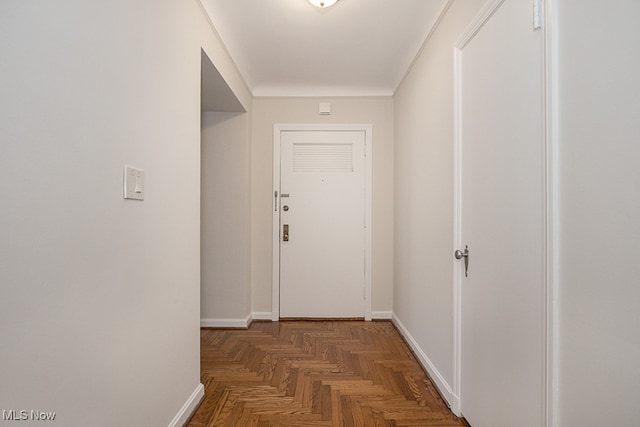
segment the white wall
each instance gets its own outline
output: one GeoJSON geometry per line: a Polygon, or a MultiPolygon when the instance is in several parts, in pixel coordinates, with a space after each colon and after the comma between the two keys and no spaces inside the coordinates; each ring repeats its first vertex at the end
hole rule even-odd
{"type": "Polygon", "coordinates": [[[640,143],[640,56],[638,52],[640,29],[637,19],[640,14],[640,3],[635,0],[619,0],[612,2],[569,0],[559,1],[560,129],[560,267],[559,426],[637,426],[640,419],[640,370],[638,363],[640,359],[640,143]]]}
{"type": "MultiPolygon", "coordinates": [[[[603,3],[596,0],[557,1],[559,24],[559,121],[555,124],[559,129],[559,305],[558,426],[637,425],[640,414],[636,399],[640,392],[640,373],[637,362],[640,358],[640,290],[638,286],[640,249],[637,239],[640,234],[640,149],[636,139],[640,129],[640,57],[635,53],[640,39],[640,28],[634,21],[640,14],[640,4],[632,0],[603,3]]],[[[479,0],[456,0],[425,47],[394,97],[395,126],[394,313],[444,380],[446,386],[452,382],[451,264],[452,244],[452,46],[483,3],[479,0]]]]}
{"type": "Polygon", "coordinates": [[[112,1],[108,2],[11,0],[0,3],[0,55],[3,59],[0,83],[0,302],[0,409],[56,411],[56,426],[168,425],[199,385],[200,201],[200,59],[203,46],[244,103],[250,97],[195,1],[112,1]],[[146,170],[146,201],[125,201],[122,197],[122,167],[126,163],[146,170]]]}
{"type": "Polygon", "coordinates": [[[372,304],[374,314],[388,315],[392,309],[393,255],[393,233],[392,229],[393,213],[393,103],[390,97],[345,97],[341,98],[255,98],[253,104],[252,143],[252,243],[251,247],[253,312],[271,313],[272,269],[272,203],[273,125],[277,123],[292,123],[305,124],[326,123],[373,124],[373,204],[372,213],[373,245],[372,304]],[[332,116],[318,116],[318,102],[330,102],[332,106],[332,116]]]}
{"type": "Polygon", "coordinates": [[[225,320],[234,319],[246,319],[251,311],[250,266],[250,162],[249,113],[215,113],[209,112],[202,115],[202,228],[201,257],[202,267],[201,316],[203,326],[240,326],[233,324],[225,324],[225,320]]]}
{"type": "MultiPolygon", "coordinates": [[[[485,0],[456,0],[452,4],[395,94],[394,143],[395,147],[394,180],[395,209],[394,218],[394,314],[435,368],[445,383],[444,387],[452,388],[453,374],[453,268],[452,264],[453,244],[453,47],[485,0]]],[[[447,398],[447,390],[441,390],[447,398]]]]}

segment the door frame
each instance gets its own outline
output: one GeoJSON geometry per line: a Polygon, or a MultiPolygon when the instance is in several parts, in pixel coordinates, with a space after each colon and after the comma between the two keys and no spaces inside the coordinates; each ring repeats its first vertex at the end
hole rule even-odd
{"type": "Polygon", "coordinates": [[[272,308],[271,321],[278,321],[280,317],[280,192],[281,138],[282,132],[314,132],[341,131],[364,132],[365,136],[365,214],[364,223],[365,227],[364,262],[364,318],[369,322],[372,318],[372,296],[371,292],[372,282],[372,182],[372,140],[373,126],[369,124],[274,124],[273,147],[273,169],[272,201],[271,205],[272,213],[272,308]]]}
{"type": "MultiPolygon", "coordinates": [[[[545,183],[543,202],[544,225],[543,244],[544,279],[542,285],[544,294],[543,305],[543,383],[544,427],[557,427],[558,365],[558,317],[557,306],[559,275],[558,266],[559,245],[557,188],[558,184],[558,90],[557,83],[558,79],[557,0],[532,0],[541,8],[543,40],[542,65],[543,117],[543,175],[545,183]]],[[[462,51],[499,8],[505,0],[489,0],[474,18],[453,47],[454,77],[454,142],[453,146],[454,170],[454,218],[453,249],[462,248],[462,137],[461,131],[462,90],[462,51]]],[[[462,319],[462,272],[459,262],[452,257],[453,273],[453,374],[451,410],[460,417],[461,413],[462,319]]]]}

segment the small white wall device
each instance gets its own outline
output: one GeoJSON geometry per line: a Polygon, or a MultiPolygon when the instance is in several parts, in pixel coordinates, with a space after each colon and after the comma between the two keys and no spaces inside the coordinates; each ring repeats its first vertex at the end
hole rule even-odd
{"type": "Polygon", "coordinates": [[[319,115],[331,115],[331,103],[319,103],[319,115]]]}
{"type": "Polygon", "coordinates": [[[140,200],[140,201],[144,200],[144,170],[131,167],[124,165],[124,199],[140,200]]]}

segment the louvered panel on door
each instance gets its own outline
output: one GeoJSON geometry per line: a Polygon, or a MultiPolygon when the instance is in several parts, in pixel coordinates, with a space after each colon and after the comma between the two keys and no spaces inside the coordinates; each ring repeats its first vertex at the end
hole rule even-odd
{"type": "Polygon", "coordinates": [[[349,143],[324,143],[320,144],[314,143],[293,143],[293,172],[353,172],[353,145],[349,143]]]}

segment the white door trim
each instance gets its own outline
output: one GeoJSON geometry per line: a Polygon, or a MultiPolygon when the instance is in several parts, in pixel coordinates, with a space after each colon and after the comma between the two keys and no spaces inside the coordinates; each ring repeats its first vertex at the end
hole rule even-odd
{"type": "MultiPolygon", "coordinates": [[[[544,175],[545,179],[544,210],[544,220],[545,232],[543,242],[545,278],[544,289],[544,360],[543,385],[544,427],[557,427],[557,389],[558,385],[557,360],[558,318],[557,309],[558,287],[558,205],[557,201],[558,163],[558,124],[557,16],[557,0],[541,0],[544,44],[543,50],[544,102],[543,108],[544,130],[544,175]]],[[[453,146],[454,164],[454,248],[462,248],[462,165],[461,104],[462,50],[475,36],[505,0],[489,0],[467,28],[453,48],[454,72],[454,142],[453,146]]],[[[456,415],[461,416],[460,393],[461,389],[462,307],[462,273],[458,263],[452,257],[453,271],[453,376],[451,409],[456,415]]]]}
{"type": "Polygon", "coordinates": [[[546,427],[555,427],[559,425],[557,415],[558,379],[558,328],[559,324],[558,307],[559,265],[558,258],[559,252],[558,213],[558,168],[559,120],[558,113],[559,109],[558,70],[558,41],[557,6],[558,0],[544,0],[542,7],[544,40],[544,77],[545,99],[544,105],[545,135],[545,204],[545,254],[546,258],[545,309],[545,386],[544,391],[545,417],[546,427]]]}
{"type": "Polygon", "coordinates": [[[371,296],[372,274],[372,229],[371,225],[372,199],[372,138],[373,126],[369,124],[274,124],[273,151],[273,157],[272,214],[272,321],[278,321],[280,317],[280,229],[279,207],[280,203],[280,174],[281,152],[281,132],[289,131],[360,131],[365,133],[365,253],[365,277],[364,314],[365,320],[372,320],[372,300],[371,296]]]}

